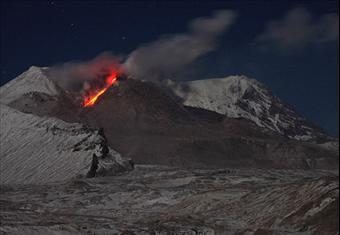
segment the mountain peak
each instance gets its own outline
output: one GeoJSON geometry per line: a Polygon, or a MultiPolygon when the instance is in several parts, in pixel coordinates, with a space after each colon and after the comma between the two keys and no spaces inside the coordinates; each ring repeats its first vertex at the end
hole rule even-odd
{"type": "Polygon", "coordinates": [[[173,93],[183,99],[183,105],[200,108],[216,112],[232,118],[244,118],[250,120],[260,126],[271,130],[293,139],[308,141],[313,140],[317,141],[321,139],[328,139],[327,134],[317,126],[311,123],[300,115],[292,108],[277,97],[273,95],[271,91],[262,83],[254,79],[249,78],[243,75],[235,75],[222,78],[216,78],[210,79],[168,83],[168,87],[173,91],[173,93]]]}
{"type": "Polygon", "coordinates": [[[60,94],[60,89],[55,82],[48,78],[48,76],[46,73],[47,67],[41,67],[31,66],[28,70],[6,84],[0,87],[0,91],[1,103],[8,104],[13,101],[21,97],[21,96],[30,92],[39,92],[44,93],[48,95],[54,96],[60,94]]]}
{"type": "Polygon", "coordinates": [[[41,67],[32,65],[32,66],[29,67],[28,71],[42,71],[48,68],[49,67],[41,67]]]}

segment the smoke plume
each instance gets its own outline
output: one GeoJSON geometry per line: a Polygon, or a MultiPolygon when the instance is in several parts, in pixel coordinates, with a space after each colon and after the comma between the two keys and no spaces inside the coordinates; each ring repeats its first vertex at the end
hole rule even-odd
{"type": "Polygon", "coordinates": [[[198,18],[189,23],[189,32],[184,34],[179,34],[165,37],[164,36],[157,40],[142,46],[133,51],[128,57],[123,66],[126,73],[130,76],[136,78],[148,80],[154,80],[164,78],[185,68],[199,57],[216,49],[218,37],[232,25],[236,17],[236,13],[229,10],[223,10],[219,11],[216,11],[211,18],[198,18]]]}
{"type": "Polygon", "coordinates": [[[189,25],[189,32],[184,34],[178,34],[166,37],[164,36],[157,40],[140,47],[130,53],[123,64],[123,57],[118,57],[108,53],[103,53],[91,60],[86,62],[71,62],[60,65],[54,66],[49,69],[50,76],[63,88],[68,91],[79,92],[87,94],[91,91],[105,87],[105,78],[113,72],[122,72],[127,75],[134,78],[146,80],[155,80],[163,78],[168,78],[168,76],[185,68],[193,62],[197,58],[217,48],[217,38],[232,25],[235,19],[236,15],[233,11],[224,10],[222,11],[216,11],[211,18],[195,18],[189,25]]]}
{"type": "Polygon", "coordinates": [[[109,53],[103,53],[91,60],[86,62],[70,62],[60,65],[54,66],[49,69],[50,77],[54,79],[58,84],[60,86],[66,90],[75,92],[84,91],[91,89],[95,87],[100,87],[104,86],[106,76],[108,76],[112,71],[116,71],[120,70],[120,64],[121,58],[114,56],[109,53]]]}

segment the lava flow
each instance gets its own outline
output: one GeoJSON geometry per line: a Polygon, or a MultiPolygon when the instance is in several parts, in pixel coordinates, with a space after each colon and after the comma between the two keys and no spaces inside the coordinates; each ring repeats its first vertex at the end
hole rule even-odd
{"type": "Polygon", "coordinates": [[[84,98],[83,107],[93,106],[98,98],[107,91],[110,86],[111,86],[116,82],[118,74],[115,72],[112,73],[106,78],[104,87],[93,92],[84,98]]]}

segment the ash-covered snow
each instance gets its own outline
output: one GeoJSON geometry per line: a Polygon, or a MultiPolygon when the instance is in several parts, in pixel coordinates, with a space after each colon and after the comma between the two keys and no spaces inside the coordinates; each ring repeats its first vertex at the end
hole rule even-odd
{"type": "Polygon", "coordinates": [[[231,118],[244,118],[252,121],[259,126],[272,130],[293,139],[306,141],[313,140],[325,139],[329,138],[326,133],[316,126],[309,122],[281,100],[275,96],[261,83],[254,79],[250,79],[245,76],[231,76],[223,78],[209,79],[183,82],[174,82],[168,79],[165,85],[173,91],[173,93],[183,99],[183,104],[187,106],[195,107],[213,111],[231,118]]]}
{"type": "Polygon", "coordinates": [[[338,175],[325,171],[238,169],[227,169],[213,170],[201,169],[189,170],[160,166],[143,166],[137,165],[133,171],[113,177],[101,177],[90,179],[81,179],[60,184],[40,185],[10,186],[0,191],[0,216],[1,222],[0,233],[9,234],[115,234],[119,235],[134,234],[157,234],[161,235],[178,234],[200,234],[204,235],[223,234],[237,235],[244,234],[256,235],[261,234],[310,235],[337,235],[339,230],[338,221],[339,217],[338,208],[339,190],[338,175]]]}
{"type": "Polygon", "coordinates": [[[69,179],[77,177],[92,177],[96,175],[112,175],[119,171],[130,169],[131,167],[129,162],[121,158],[120,154],[107,147],[105,138],[99,130],[90,129],[80,124],[74,123],[67,123],[58,119],[45,117],[40,117],[20,112],[5,105],[0,105],[0,116],[1,120],[0,129],[0,184],[16,184],[29,183],[38,184],[69,179]]]}

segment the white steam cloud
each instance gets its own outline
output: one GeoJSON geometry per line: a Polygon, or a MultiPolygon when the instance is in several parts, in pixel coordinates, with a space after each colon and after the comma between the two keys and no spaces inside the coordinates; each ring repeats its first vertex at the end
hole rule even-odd
{"type": "Polygon", "coordinates": [[[319,18],[317,18],[310,12],[306,9],[302,8],[296,8],[289,11],[286,16],[282,19],[269,22],[265,31],[257,37],[257,42],[271,42],[282,49],[295,49],[302,48],[311,43],[315,43],[337,41],[339,37],[339,15],[335,13],[324,14],[319,18]]]}
{"type": "Polygon", "coordinates": [[[189,65],[199,57],[216,49],[218,37],[230,27],[234,23],[236,16],[235,12],[228,10],[223,10],[219,11],[216,11],[211,18],[198,18],[193,20],[189,25],[189,32],[184,34],[179,34],[160,38],[160,39],[142,46],[133,51],[128,57],[123,66],[125,71],[128,75],[138,79],[153,80],[160,79],[170,75],[171,74],[180,71],[189,65]]]}

